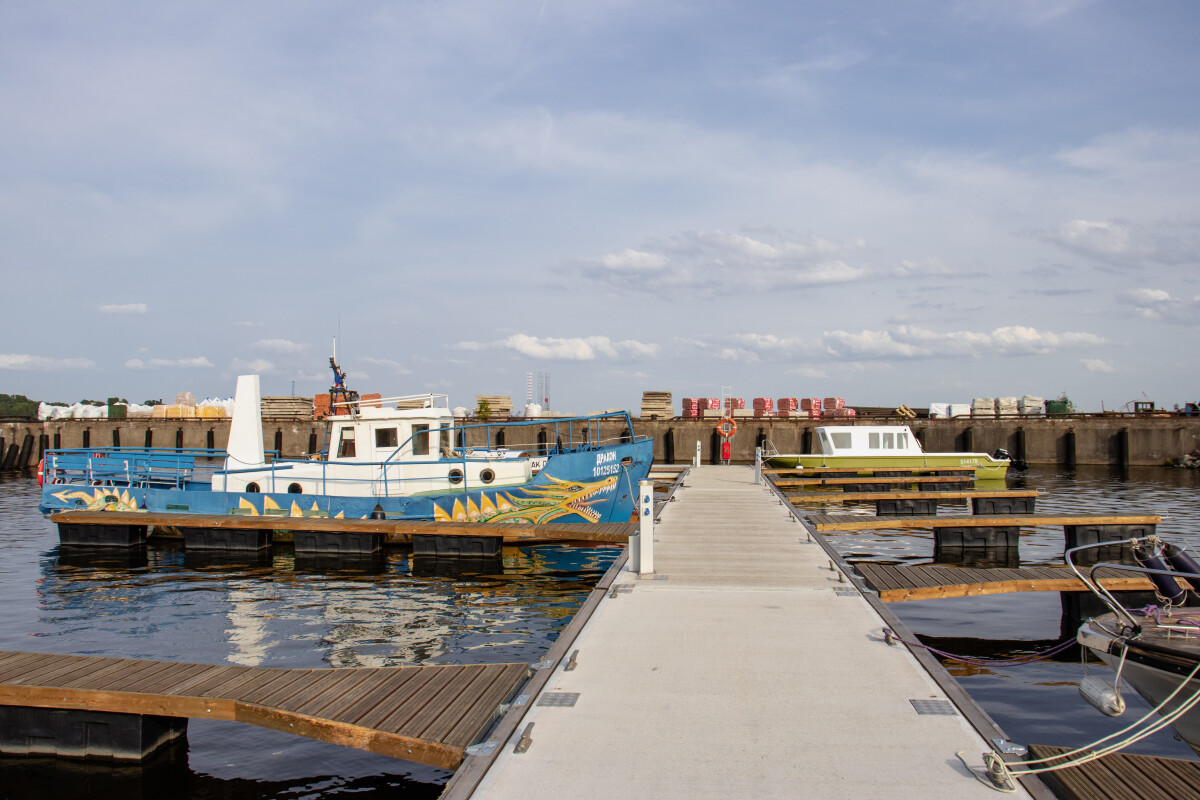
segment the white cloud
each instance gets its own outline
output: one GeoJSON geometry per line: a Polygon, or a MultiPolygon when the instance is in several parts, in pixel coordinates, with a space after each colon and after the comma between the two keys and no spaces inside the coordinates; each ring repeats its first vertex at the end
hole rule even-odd
{"type": "Polygon", "coordinates": [[[789,338],[766,334],[739,334],[727,338],[735,347],[720,350],[720,357],[727,360],[744,360],[752,363],[761,360],[809,359],[818,361],[833,357],[839,359],[839,364],[857,360],[957,358],[972,358],[1045,354],[1065,349],[1103,345],[1108,342],[1103,337],[1083,332],[1045,332],[1026,326],[1005,326],[988,332],[964,331],[939,332],[911,325],[901,325],[889,330],[827,331],[818,336],[789,338]]]}
{"type": "Polygon", "coordinates": [[[269,338],[259,340],[253,343],[252,347],[271,351],[282,354],[299,354],[304,352],[309,348],[309,344],[293,342],[289,340],[280,338],[269,338]]]}
{"type": "Polygon", "coordinates": [[[276,367],[274,363],[265,359],[254,359],[249,361],[235,358],[231,364],[231,370],[239,374],[269,374],[276,371],[276,367]]]}
{"type": "Polygon", "coordinates": [[[668,258],[663,254],[638,251],[628,248],[619,253],[602,256],[600,262],[607,269],[625,272],[650,272],[658,270],[668,265],[668,258]]]}
{"type": "Polygon", "coordinates": [[[209,368],[215,365],[204,356],[174,359],[154,358],[146,360],[135,358],[125,361],[125,367],[132,369],[167,368],[175,367],[184,368],[209,368]]]}
{"type": "Polygon", "coordinates": [[[82,369],[91,369],[95,367],[95,363],[91,359],[75,358],[55,358],[24,354],[0,354],[0,369],[46,371],[82,369]]]}
{"type": "Polygon", "coordinates": [[[604,358],[613,359],[624,356],[647,357],[655,355],[659,349],[658,345],[629,340],[614,342],[604,336],[597,336],[577,338],[537,337],[524,334],[515,334],[501,340],[483,343],[466,341],[453,346],[458,349],[468,350],[507,349],[531,358],[588,361],[604,358]]]}
{"type": "Polygon", "coordinates": [[[1116,371],[1110,361],[1106,361],[1101,359],[1096,359],[1090,358],[1081,360],[1082,365],[1089,371],[1093,372],[1110,373],[1116,371]]]}
{"type": "Polygon", "coordinates": [[[1089,221],[1080,219],[1062,223],[1054,234],[1050,238],[1060,244],[1084,254],[1098,256],[1106,259],[1127,254],[1131,248],[1133,236],[1132,226],[1127,222],[1115,220],[1105,221],[1089,221]]]}
{"type": "Polygon", "coordinates": [[[622,290],[627,289],[630,275],[639,272],[653,275],[656,287],[707,295],[748,293],[769,290],[792,290],[814,286],[854,282],[868,276],[867,268],[848,263],[865,245],[861,238],[841,243],[813,235],[789,236],[773,231],[749,233],[710,230],[683,232],[667,240],[648,243],[635,250],[630,248],[577,264],[575,269],[584,277],[622,290]]]}
{"type": "Polygon", "coordinates": [[[1194,298],[1190,301],[1173,297],[1168,291],[1144,287],[1121,292],[1116,298],[1119,303],[1134,306],[1134,313],[1142,319],[1189,323],[1195,322],[1200,315],[1200,303],[1194,298]]]}
{"type": "Polygon", "coordinates": [[[138,315],[147,313],[147,304],[143,303],[129,303],[125,304],[116,304],[100,305],[98,309],[102,314],[119,315],[138,315]]]}
{"type": "Polygon", "coordinates": [[[394,360],[369,357],[362,357],[355,360],[365,363],[383,367],[398,375],[412,375],[412,371],[394,360]]]}

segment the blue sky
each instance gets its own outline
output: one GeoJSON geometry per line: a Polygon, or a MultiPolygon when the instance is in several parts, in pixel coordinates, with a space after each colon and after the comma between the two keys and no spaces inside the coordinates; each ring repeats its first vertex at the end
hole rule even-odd
{"type": "Polygon", "coordinates": [[[1148,398],[1165,405],[1196,399],[1200,222],[1200,6],[1189,0],[951,0],[947,2],[502,2],[254,2],[235,9],[193,2],[0,2],[0,243],[9,301],[0,319],[0,391],[50,400],[230,395],[237,373],[260,372],[266,394],[324,392],[332,338],[355,388],[386,393],[447,392],[453,405],[472,405],[475,394],[525,395],[525,373],[550,373],[552,409],[636,408],[645,388],[687,396],[844,396],[851,406],[969,402],[973,396],[1067,394],[1088,411],[1148,398]]]}

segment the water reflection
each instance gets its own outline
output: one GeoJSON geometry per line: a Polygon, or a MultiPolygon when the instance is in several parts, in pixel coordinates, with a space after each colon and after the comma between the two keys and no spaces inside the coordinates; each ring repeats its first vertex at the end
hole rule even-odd
{"type": "MultiPolygon", "coordinates": [[[[0,541],[6,552],[0,563],[0,649],[279,667],[342,667],[538,661],[621,549],[558,546],[506,547],[497,558],[466,562],[414,560],[409,552],[393,550],[367,557],[296,557],[288,547],[247,553],[197,552],[160,544],[128,549],[60,547],[54,527],[36,512],[37,486],[30,478],[0,480],[0,541]]],[[[435,797],[449,772],[245,725],[193,720],[185,751],[146,769],[73,764],[50,759],[0,757],[0,783],[6,796],[31,796],[45,792],[58,797],[329,797],[351,792],[364,796],[435,797]]]]}

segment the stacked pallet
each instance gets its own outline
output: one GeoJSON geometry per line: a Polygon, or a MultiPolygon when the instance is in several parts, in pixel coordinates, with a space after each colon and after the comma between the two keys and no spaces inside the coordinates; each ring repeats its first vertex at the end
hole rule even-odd
{"type": "Polygon", "coordinates": [[[720,398],[701,398],[701,407],[702,417],[707,418],[718,418],[723,417],[724,413],[721,407],[721,403],[720,398]]]}
{"type": "Polygon", "coordinates": [[[835,408],[826,413],[826,416],[831,416],[838,419],[847,419],[854,418],[858,415],[856,409],[852,408],[847,408],[843,406],[835,408]]]}
{"type": "Polygon", "coordinates": [[[773,400],[770,398],[763,398],[754,398],[752,402],[754,417],[761,417],[772,416],[773,406],[773,400]]]}
{"type": "Polygon", "coordinates": [[[261,401],[261,411],[263,419],[282,419],[309,420],[313,419],[314,411],[313,401],[306,397],[276,396],[262,396],[261,401]]]}
{"type": "Polygon", "coordinates": [[[490,411],[490,417],[495,418],[506,418],[511,416],[512,408],[512,400],[510,396],[476,395],[476,409],[478,409],[482,403],[486,402],[490,411]]]}
{"type": "Polygon", "coordinates": [[[994,418],[996,409],[995,398],[989,397],[984,398],[973,398],[971,408],[971,417],[985,417],[994,418]]]}
{"type": "Polygon", "coordinates": [[[1010,417],[1017,416],[1019,412],[1018,398],[1014,397],[998,397],[996,400],[996,409],[998,416],[1005,417],[1010,417]]]}
{"type": "Polygon", "coordinates": [[[776,415],[780,417],[788,417],[796,413],[799,410],[798,399],[794,397],[783,397],[778,398],[776,415]]]}
{"type": "Polygon", "coordinates": [[[671,392],[661,391],[643,391],[640,417],[653,419],[662,418],[671,418],[673,414],[673,401],[671,392]]]}
{"type": "Polygon", "coordinates": [[[823,411],[828,412],[844,408],[845,406],[845,402],[844,398],[838,397],[825,397],[823,403],[823,411]]]}
{"type": "Polygon", "coordinates": [[[686,419],[695,419],[701,417],[701,404],[702,400],[698,398],[683,398],[682,405],[682,416],[686,419]]]}
{"type": "Polygon", "coordinates": [[[1019,411],[1021,415],[1045,415],[1046,409],[1045,400],[1040,397],[1024,395],[1019,404],[1019,411]]]}

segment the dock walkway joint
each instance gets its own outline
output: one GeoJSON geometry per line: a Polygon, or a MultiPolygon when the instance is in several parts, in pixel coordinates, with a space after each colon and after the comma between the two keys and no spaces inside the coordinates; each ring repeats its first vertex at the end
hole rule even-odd
{"type": "Polygon", "coordinates": [[[331,669],[281,669],[7,651],[0,651],[0,705],[238,721],[452,770],[464,759],[464,749],[477,739],[528,675],[530,665],[524,663],[331,669]]]}
{"type": "Polygon", "coordinates": [[[988,746],[907,650],[884,643],[881,618],[855,588],[829,569],[827,555],[768,487],[754,484],[751,467],[694,467],[655,527],[654,575],[622,573],[573,645],[572,668],[559,667],[511,736],[499,746],[496,761],[470,797],[480,800],[640,797],[669,798],[890,798],[912,796],[928,800],[996,797],[958,762],[955,751],[981,752],[988,746]],[[920,713],[923,700],[943,713],[920,713]]]}

